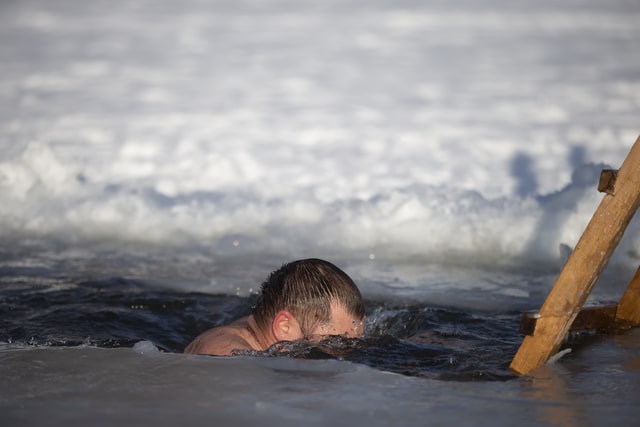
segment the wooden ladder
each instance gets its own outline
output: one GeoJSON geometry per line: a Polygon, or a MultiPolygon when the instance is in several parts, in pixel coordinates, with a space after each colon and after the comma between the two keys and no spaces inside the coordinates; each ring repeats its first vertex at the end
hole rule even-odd
{"type": "Polygon", "coordinates": [[[640,204],[640,136],[638,138],[618,171],[606,170],[602,172],[598,189],[606,194],[560,273],[553,287],[538,313],[524,315],[521,327],[530,332],[524,339],[510,366],[511,370],[519,374],[526,374],[547,362],[550,357],[557,353],[576,319],[590,318],[608,322],[613,325],[634,326],[640,324],[640,267],[617,305],[598,309],[587,309],[583,310],[583,306],[601,273],[604,269],[640,204]]]}

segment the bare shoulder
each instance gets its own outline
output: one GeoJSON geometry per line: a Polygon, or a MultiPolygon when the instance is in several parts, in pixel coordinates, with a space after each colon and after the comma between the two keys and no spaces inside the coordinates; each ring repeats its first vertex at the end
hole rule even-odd
{"type": "Polygon", "coordinates": [[[206,331],[197,337],[185,348],[184,353],[195,354],[202,354],[224,356],[231,355],[233,350],[249,350],[254,349],[249,341],[250,337],[250,333],[246,327],[247,323],[245,317],[230,325],[218,327],[206,331]]]}

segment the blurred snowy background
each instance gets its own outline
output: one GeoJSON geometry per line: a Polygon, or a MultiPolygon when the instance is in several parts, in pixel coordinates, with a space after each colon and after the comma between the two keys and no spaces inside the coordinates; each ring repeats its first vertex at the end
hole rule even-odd
{"type": "MultiPolygon", "coordinates": [[[[159,250],[191,256],[190,267],[222,255],[242,265],[270,255],[279,260],[319,255],[344,262],[426,264],[556,269],[576,242],[602,197],[595,189],[602,164],[618,168],[640,132],[640,3],[636,1],[508,1],[272,0],[250,1],[78,1],[6,0],[0,6],[0,243],[4,259],[27,259],[38,254],[85,259],[100,250],[136,253],[149,264],[160,262],[149,254],[159,250]]],[[[640,226],[634,221],[613,262],[634,269],[640,261],[640,226]]]]}

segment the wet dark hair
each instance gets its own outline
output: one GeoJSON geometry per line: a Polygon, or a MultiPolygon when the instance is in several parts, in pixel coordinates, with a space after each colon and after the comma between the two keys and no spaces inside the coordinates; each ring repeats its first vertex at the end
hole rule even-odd
{"type": "Polygon", "coordinates": [[[317,326],[329,322],[331,317],[331,303],[335,302],[344,308],[346,312],[358,319],[362,319],[366,313],[363,300],[359,290],[353,281],[347,274],[331,263],[320,259],[306,259],[291,262],[271,273],[261,288],[261,294],[253,308],[253,316],[258,326],[264,331],[269,330],[272,321],[280,310],[287,310],[296,318],[304,335],[309,335],[317,326]]]}

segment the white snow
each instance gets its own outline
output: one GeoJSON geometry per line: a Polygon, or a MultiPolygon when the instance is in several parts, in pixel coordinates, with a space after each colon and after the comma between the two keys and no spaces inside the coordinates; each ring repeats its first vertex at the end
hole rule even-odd
{"type": "MultiPolygon", "coordinates": [[[[531,260],[556,265],[562,259],[562,247],[573,247],[602,197],[595,189],[601,163],[618,168],[640,132],[640,58],[638,51],[640,7],[627,1],[579,1],[569,8],[542,1],[533,5],[496,1],[476,3],[360,1],[227,3],[190,1],[175,3],[139,0],[115,5],[110,2],[14,2],[0,5],[0,63],[0,225],[5,246],[36,240],[100,241],[186,248],[192,245],[226,251],[258,250],[289,255],[330,251],[364,259],[452,261],[487,264],[528,264],[531,260]]],[[[636,220],[614,260],[628,266],[639,264],[640,237],[636,220]]]]}

